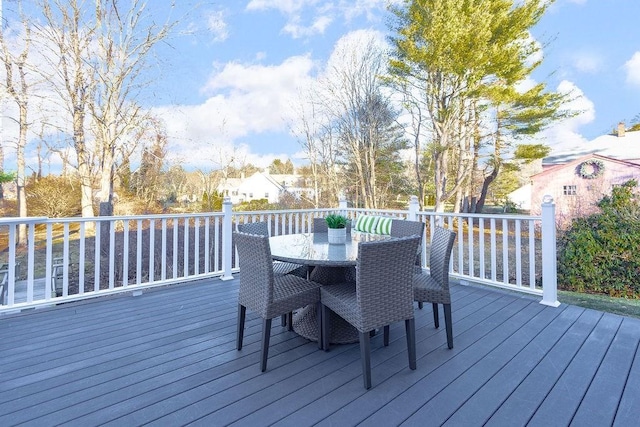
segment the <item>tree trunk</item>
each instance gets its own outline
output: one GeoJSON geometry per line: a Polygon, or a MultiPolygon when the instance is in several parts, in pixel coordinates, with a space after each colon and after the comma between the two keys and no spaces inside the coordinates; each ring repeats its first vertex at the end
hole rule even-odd
{"type": "Polygon", "coordinates": [[[483,208],[485,203],[486,197],[490,184],[494,181],[497,176],[499,171],[498,166],[484,179],[483,183],[480,196],[476,204],[474,213],[482,213],[483,208]]]}
{"type": "MultiPolygon", "coordinates": [[[[18,213],[20,217],[25,218],[28,216],[27,209],[27,204],[25,190],[25,167],[24,147],[26,146],[27,132],[27,107],[25,102],[20,105],[20,114],[19,137],[16,156],[17,160],[16,186],[18,206],[18,213]]],[[[18,244],[25,245],[27,241],[27,229],[26,224],[20,224],[18,234],[18,244]]]]}

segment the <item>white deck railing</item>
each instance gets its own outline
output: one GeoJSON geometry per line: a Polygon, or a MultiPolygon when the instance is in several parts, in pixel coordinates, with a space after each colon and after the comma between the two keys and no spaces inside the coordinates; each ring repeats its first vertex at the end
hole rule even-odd
{"type": "Polygon", "coordinates": [[[556,305],[555,231],[554,204],[549,200],[544,204],[542,216],[460,214],[423,212],[418,209],[417,200],[413,199],[408,210],[369,210],[348,208],[344,201],[335,209],[233,212],[231,202],[225,201],[222,212],[173,215],[155,215],[82,218],[22,218],[0,219],[0,248],[4,249],[0,262],[6,264],[0,271],[1,286],[0,313],[123,292],[128,292],[211,277],[230,279],[237,270],[237,262],[231,240],[231,232],[237,223],[267,221],[272,235],[311,232],[313,219],[338,210],[353,219],[364,212],[422,221],[428,224],[423,241],[423,265],[428,266],[428,244],[432,227],[440,224],[456,231],[458,235],[452,258],[452,276],[462,283],[478,283],[521,291],[542,296],[542,304],[556,305]],[[17,245],[18,229],[23,224],[27,230],[27,245],[17,245]]]}

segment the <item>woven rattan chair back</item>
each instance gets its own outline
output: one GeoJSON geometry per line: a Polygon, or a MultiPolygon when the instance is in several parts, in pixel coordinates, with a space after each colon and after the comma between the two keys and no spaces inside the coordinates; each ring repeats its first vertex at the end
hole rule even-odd
{"type": "Polygon", "coordinates": [[[312,231],[315,233],[324,233],[328,232],[328,227],[325,219],[323,218],[313,218],[313,227],[312,231]]]}
{"type": "Polygon", "coordinates": [[[267,222],[253,222],[251,223],[238,224],[238,231],[244,233],[258,235],[265,236],[269,237],[269,230],[267,222]]]}
{"type": "Polygon", "coordinates": [[[433,230],[432,238],[430,248],[430,261],[429,268],[431,277],[441,285],[442,289],[448,292],[449,286],[449,270],[452,248],[456,237],[456,233],[442,227],[436,226],[433,230]]]}
{"type": "Polygon", "coordinates": [[[266,317],[268,306],[273,300],[273,277],[274,279],[273,267],[268,237],[260,235],[235,232],[233,236],[238,249],[240,273],[239,303],[253,311],[262,317],[266,317]]]}
{"type": "Polygon", "coordinates": [[[420,236],[420,244],[416,258],[415,264],[418,268],[422,266],[422,255],[421,257],[422,249],[422,239],[424,235],[425,225],[423,222],[418,221],[404,220],[394,219],[392,223],[391,230],[391,237],[405,237],[415,235],[420,236]]]}
{"type": "Polygon", "coordinates": [[[356,301],[360,318],[356,323],[359,329],[364,332],[373,330],[397,321],[413,318],[413,288],[412,284],[413,270],[413,257],[418,249],[419,237],[407,237],[387,241],[365,242],[360,242],[358,250],[358,261],[356,271],[356,301]]]}

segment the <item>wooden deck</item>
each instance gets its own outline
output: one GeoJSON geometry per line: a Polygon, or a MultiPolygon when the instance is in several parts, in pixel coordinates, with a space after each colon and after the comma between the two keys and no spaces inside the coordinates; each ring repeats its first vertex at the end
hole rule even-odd
{"type": "Polygon", "coordinates": [[[391,345],[383,348],[380,335],[372,340],[373,389],[366,391],[362,385],[358,344],[333,346],[330,352],[319,351],[316,345],[275,324],[267,373],[259,372],[260,321],[249,313],[243,351],[235,351],[237,280],[226,282],[215,280],[149,291],[142,295],[110,297],[0,317],[0,425],[118,425],[238,425],[343,426],[358,425],[479,425],[518,426],[523,425],[632,426],[640,420],[640,320],[570,306],[544,307],[536,299],[474,287],[454,286],[454,350],[447,350],[444,327],[434,330],[431,309],[416,310],[418,370],[408,370],[403,323],[392,326],[391,345]]]}

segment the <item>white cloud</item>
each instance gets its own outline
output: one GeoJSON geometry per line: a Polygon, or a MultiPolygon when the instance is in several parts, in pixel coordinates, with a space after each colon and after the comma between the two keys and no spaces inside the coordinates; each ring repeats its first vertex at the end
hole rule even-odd
{"type": "Polygon", "coordinates": [[[636,86],[640,86],[640,51],[638,51],[625,63],[624,67],[627,74],[626,81],[630,84],[636,86]]]}
{"type": "MultiPolygon", "coordinates": [[[[271,66],[253,64],[229,63],[216,70],[211,76],[203,89],[203,93],[212,94],[203,104],[186,106],[169,106],[153,110],[166,120],[171,145],[169,152],[176,153],[188,161],[189,165],[214,168],[212,164],[221,149],[242,146],[242,138],[261,133],[287,132],[287,123],[295,119],[291,107],[297,103],[299,88],[308,85],[315,65],[309,56],[295,56],[287,59],[280,64],[271,66]]],[[[277,157],[275,154],[262,157],[254,155],[245,147],[245,157],[253,163],[260,165],[277,157]]],[[[285,154],[279,158],[287,158],[285,154]]]]}
{"type": "Polygon", "coordinates": [[[319,3],[319,0],[251,0],[248,4],[246,8],[248,10],[260,11],[262,10],[275,9],[286,15],[293,15],[299,12],[305,8],[319,3]]]}
{"type": "Polygon", "coordinates": [[[333,19],[328,16],[320,16],[309,26],[304,26],[299,24],[297,19],[293,19],[288,22],[283,29],[283,32],[290,34],[294,38],[300,38],[309,37],[318,34],[323,34],[328,27],[331,23],[333,19]]]}
{"type": "Polygon", "coordinates": [[[603,59],[602,56],[592,52],[579,52],[574,55],[573,61],[575,67],[579,72],[591,73],[595,73],[600,70],[603,63],[603,59]]]}
{"type": "Polygon", "coordinates": [[[212,11],[214,12],[209,12],[207,20],[207,26],[210,33],[212,34],[214,42],[221,42],[227,39],[229,35],[227,24],[225,20],[225,13],[222,11],[212,11]]]}
{"type": "Polygon", "coordinates": [[[588,141],[578,131],[580,127],[591,122],[595,119],[595,106],[573,82],[563,80],[556,89],[558,93],[569,94],[572,100],[563,107],[568,110],[578,112],[577,116],[558,122],[541,133],[542,142],[548,145],[552,148],[552,155],[563,152],[575,150],[588,141]]]}
{"type": "Polygon", "coordinates": [[[381,16],[379,12],[386,10],[387,5],[399,5],[403,3],[403,0],[341,0],[339,7],[340,12],[348,21],[354,18],[362,15],[366,17],[368,21],[378,20],[381,16]]]}

